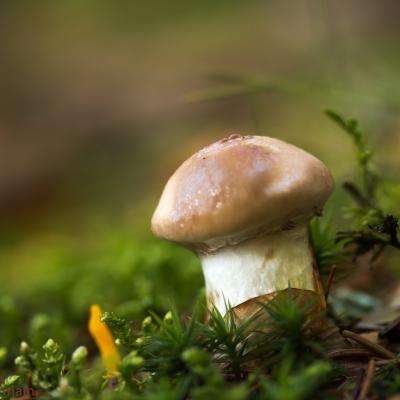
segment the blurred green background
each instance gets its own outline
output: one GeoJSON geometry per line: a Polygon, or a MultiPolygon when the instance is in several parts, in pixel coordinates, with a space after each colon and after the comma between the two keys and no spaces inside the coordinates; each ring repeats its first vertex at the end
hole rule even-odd
{"type": "MultiPolygon", "coordinates": [[[[202,284],[201,271],[195,257],[185,250],[153,239],[149,229],[150,219],[164,184],[176,167],[195,150],[217,139],[238,132],[269,135],[289,141],[313,153],[330,167],[338,181],[354,176],[354,150],[349,140],[320,112],[328,107],[359,118],[386,174],[394,177],[399,168],[400,122],[400,47],[399,2],[364,0],[341,2],[331,0],[267,1],[128,1],[4,1],[0,6],[0,344],[15,346],[15,338],[30,338],[38,343],[49,335],[68,344],[88,341],[85,326],[88,307],[94,301],[134,318],[141,318],[149,308],[164,311],[172,300],[185,310],[195,301],[202,284]]],[[[342,194],[339,188],[335,196],[339,204],[342,194]]]]}

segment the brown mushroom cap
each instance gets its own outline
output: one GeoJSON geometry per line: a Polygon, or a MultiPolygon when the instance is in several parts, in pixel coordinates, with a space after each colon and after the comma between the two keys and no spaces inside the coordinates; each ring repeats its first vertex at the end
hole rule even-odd
{"type": "Polygon", "coordinates": [[[295,146],[274,138],[259,136],[247,136],[233,135],[206,147],[194,154],[181,165],[171,177],[166,185],[156,210],[152,218],[152,231],[156,236],[177,242],[214,248],[229,243],[237,243],[259,234],[278,231],[321,212],[323,206],[333,189],[334,184],[332,176],[324,164],[314,156],[295,146]]]}

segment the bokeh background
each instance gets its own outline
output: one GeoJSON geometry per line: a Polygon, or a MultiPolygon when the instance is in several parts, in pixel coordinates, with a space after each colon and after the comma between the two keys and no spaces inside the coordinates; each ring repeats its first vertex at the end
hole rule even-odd
{"type": "MultiPolygon", "coordinates": [[[[140,318],[150,308],[163,311],[172,300],[184,309],[193,303],[202,286],[201,272],[195,257],[185,250],[156,240],[150,235],[149,222],[163,186],[176,167],[195,150],[217,139],[238,132],[269,135],[292,142],[315,154],[331,168],[338,182],[355,174],[354,150],[348,137],[337,129],[323,114],[322,109],[332,108],[359,119],[386,175],[395,176],[399,168],[400,134],[400,3],[396,1],[351,0],[344,2],[330,0],[166,1],[21,1],[2,1],[0,12],[0,344],[14,346],[16,337],[28,337],[39,342],[50,335],[65,343],[86,342],[85,324],[89,304],[96,302],[134,318],[140,318]]],[[[335,195],[339,203],[342,191],[338,189],[335,195]]]]}

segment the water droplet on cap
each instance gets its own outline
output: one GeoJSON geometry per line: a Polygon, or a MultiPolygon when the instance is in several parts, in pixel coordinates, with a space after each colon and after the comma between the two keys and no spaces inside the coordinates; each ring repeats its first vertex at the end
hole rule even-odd
{"type": "Polygon", "coordinates": [[[228,138],[228,140],[243,139],[243,136],[239,134],[231,134],[228,138]]]}

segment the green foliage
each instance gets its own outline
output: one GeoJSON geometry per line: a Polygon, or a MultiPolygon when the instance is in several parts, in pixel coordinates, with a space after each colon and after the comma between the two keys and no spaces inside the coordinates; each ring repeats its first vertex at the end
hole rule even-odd
{"type": "Polygon", "coordinates": [[[300,366],[306,365],[319,356],[323,356],[326,343],[324,344],[318,340],[318,336],[322,333],[318,323],[324,314],[318,311],[318,299],[305,301],[301,294],[296,297],[289,287],[288,293],[282,292],[270,302],[261,305],[268,316],[267,324],[268,326],[265,333],[265,339],[267,353],[269,357],[267,364],[272,365],[284,362],[284,360],[291,360],[295,365],[300,366]]]}
{"type": "Polygon", "coordinates": [[[379,370],[374,380],[373,385],[373,392],[379,396],[379,398],[386,398],[397,395],[400,391],[400,366],[398,360],[390,363],[379,370]]]}
{"type": "Polygon", "coordinates": [[[68,363],[58,344],[52,339],[48,339],[39,351],[36,350],[25,342],[21,342],[19,355],[15,360],[15,365],[17,366],[21,379],[18,380],[19,390],[26,390],[41,396],[45,394],[50,398],[82,399],[91,398],[88,393],[84,385],[82,376],[84,371],[88,350],[83,346],[78,347],[71,356],[68,363]]]}
{"type": "Polygon", "coordinates": [[[357,198],[361,205],[373,208],[374,206],[377,186],[379,182],[379,177],[374,171],[372,160],[373,153],[367,144],[364,134],[359,128],[358,120],[352,119],[346,119],[337,112],[330,110],[326,110],[326,115],[333,121],[351,137],[357,150],[357,155],[358,163],[361,171],[362,181],[362,185],[364,190],[364,194],[354,185],[351,187],[354,191],[353,195],[357,198]]]}
{"type": "Polygon", "coordinates": [[[164,375],[174,378],[186,369],[182,356],[183,352],[195,344],[194,332],[196,317],[192,317],[187,323],[182,323],[175,310],[166,313],[163,319],[153,313],[152,314],[156,324],[156,327],[153,332],[146,332],[141,343],[139,341],[140,349],[139,354],[143,356],[144,360],[144,370],[153,374],[153,376],[164,375]]]}
{"type": "Polygon", "coordinates": [[[64,356],[61,351],[59,345],[50,338],[42,347],[42,351],[38,352],[30,348],[28,344],[24,342],[21,343],[20,354],[15,360],[15,363],[21,373],[28,373],[32,381],[32,385],[43,390],[53,390],[58,386],[60,377],[64,364],[64,356]]]}
{"type": "Polygon", "coordinates": [[[101,321],[107,324],[111,328],[118,339],[118,344],[126,346],[132,346],[132,340],[133,340],[131,327],[129,323],[125,319],[120,317],[116,315],[112,312],[106,312],[101,316],[101,321]]]}
{"type": "MultiPolygon", "coordinates": [[[[267,304],[261,304],[261,309],[250,318],[240,321],[230,308],[224,318],[216,308],[209,310],[207,323],[201,322],[195,315],[182,322],[175,311],[169,312],[162,318],[155,314],[143,320],[141,332],[130,332],[131,339],[126,340],[126,330],[120,330],[121,318],[109,315],[106,320],[119,341],[121,332],[123,340],[133,348],[122,360],[120,366],[122,386],[130,388],[134,392],[148,390],[151,394],[156,384],[165,385],[165,378],[174,383],[173,387],[179,399],[191,394],[194,398],[204,399],[213,395],[223,398],[246,398],[249,392],[263,387],[260,381],[263,375],[255,380],[251,372],[255,368],[264,374],[270,375],[270,382],[275,382],[275,376],[271,374],[275,366],[290,361],[291,373],[297,374],[296,370],[309,365],[317,358],[324,358],[323,346],[318,339],[319,332],[314,325],[320,316],[312,312],[315,306],[313,302],[305,302],[301,296],[294,298],[291,290],[277,297],[267,304]],[[237,382],[234,386],[227,391],[227,384],[231,381],[237,382]]],[[[312,392],[319,379],[311,380],[311,373],[298,380],[304,379],[304,393],[312,392]]],[[[322,368],[321,375],[326,369],[322,368]]]]}
{"type": "Polygon", "coordinates": [[[7,348],[5,347],[0,347],[0,367],[5,363],[7,356],[7,348]]]}
{"type": "Polygon", "coordinates": [[[174,299],[182,310],[189,310],[194,303],[195,294],[201,291],[202,277],[198,260],[187,251],[172,244],[136,238],[130,234],[113,232],[100,238],[95,253],[90,259],[80,258],[78,250],[72,249],[70,255],[65,255],[65,250],[60,249],[60,257],[51,258],[53,263],[46,272],[22,292],[17,292],[12,296],[4,293],[6,286],[0,295],[0,347],[7,348],[6,359],[0,358],[4,365],[10,366],[18,351],[18,343],[26,339],[37,351],[49,337],[53,338],[68,352],[72,352],[82,336],[87,336],[86,327],[90,305],[96,303],[115,311],[120,315],[135,320],[144,319],[149,309],[162,313],[167,312],[170,301],[174,299]]]}
{"type": "MultiPolygon", "coordinates": [[[[230,308],[224,317],[216,308],[207,311],[207,322],[204,322],[204,307],[198,306],[190,316],[180,318],[174,308],[168,311],[171,298],[177,300],[180,309],[187,311],[201,285],[201,271],[197,262],[184,251],[164,243],[134,240],[130,237],[121,236],[101,243],[101,255],[93,261],[68,256],[51,270],[41,284],[30,289],[15,300],[9,296],[0,297],[0,363],[3,367],[0,400],[8,400],[17,388],[29,388],[48,398],[83,399],[208,399],[213,398],[235,400],[266,398],[273,400],[337,399],[334,378],[335,365],[326,360],[326,351],[330,345],[324,338],[316,305],[297,295],[290,289],[266,304],[260,304],[260,310],[247,319],[240,320],[230,308]],[[121,355],[117,376],[105,376],[86,331],[88,305],[97,302],[111,310],[102,314],[102,320],[111,328],[121,355]],[[11,359],[17,355],[15,363],[19,375],[12,375],[11,359]],[[18,351],[16,343],[22,332],[29,343],[21,342],[18,351]],[[88,345],[89,352],[83,345],[74,350],[77,341],[88,345]]],[[[333,224],[327,219],[314,219],[310,224],[310,237],[321,273],[326,275],[332,264],[339,264],[348,257],[371,252],[376,256],[388,246],[399,248],[399,227],[395,214],[384,211],[380,188],[388,185],[375,171],[371,152],[356,121],[343,118],[330,110],[327,115],[351,136],[356,146],[361,174],[361,183],[346,182],[344,186],[355,201],[355,207],[349,211],[352,227],[335,235],[333,224]]],[[[332,295],[331,303],[344,320],[352,321],[370,309],[363,296],[346,297],[338,295],[332,295]]],[[[382,369],[372,390],[380,396],[389,396],[399,390],[400,374],[397,363],[382,369]]]]}
{"type": "Polygon", "coordinates": [[[299,371],[293,371],[293,365],[289,359],[282,363],[276,372],[276,380],[262,378],[261,383],[262,391],[266,399],[277,400],[306,400],[311,398],[316,399],[330,399],[335,398],[325,392],[317,391],[324,383],[326,383],[332,372],[332,367],[329,363],[322,361],[317,361],[307,366],[303,369],[299,371]]]}
{"type": "Polygon", "coordinates": [[[229,309],[225,317],[223,317],[216,307],[209,311],[209,324],[199,324],[200,334],[202,339],[202,343],[208,351],[216,355],[215,362],[222,364],[226,372],[231,375],[236,379],[241,379],[243,375],[242,363],[246,362],[245,353],[248,357],[248,347],[253,330],[251,328],[259,317],[260,313],[256,314],[248,319],[238,321],[233,310],[229,309]]]}
{"type": "Polygon", "coordinates": [[[397,217],[385,211],[379,203],[377,192],[383,180],[383,178],[376,173],[372,161],[373,152],[368,147],[363,133],[359,128],[358,122],[353,119],[347,119],[332,110],[327,110],[325,114],[352,138],[357,150],[357,157],[359,166],[361,173],[361,185],[359,186],[353,182],[345,182],[343,186],[346,191],[350,194],[355,201],[356,207],[351,212],[354,228],[348,230],[342,231],[337,234],[337,241],[341,243],[348,248],[353,247],[352,253],[356,257],[363,254],[372,252],[372,259],[377,258],[385,248],[389,246],[400,249],[399,226],[397,217]]]}
{"type": "MultiPolygon", "coordinates": [[[[95,374],[88,380],[86,361],[88,353],[85,347],[78,347],[68,358],[53,339],[49,339],[38,350],[22,341],[18,356],[15,361],[20,376],[19,385],[38,391],[47,398],[92,399],[101,394],[101,398],[181,399],[190,398],[204,400],[213,397],[224,399],[247,399],[256,396],[270,396],[275,399],[302,399],[315,394],[332,370],[327,361],[315,362],[315,358],[324,359],[322,348],[315,330],[310,328],[318,316],[309,317],[315,304],[304,302],[301,297],[294,299],[290,290],[266,304],[262,304],[260,310],[247,320],[239,321],[231,308],[224,317],[215,309],[208,311],[208,322],[202,322],[197,316],[201,314],[198,310],[190,317],[181,320],[175,310],[169,311],[162,317],[155,313],[145,318],[138,329],[133,329],[134,324],[111,312],[104,313],[102,318],[111,329],[124,354],[119,364],[119,375],[105,379],[95,374]],[[298,388],[284,389],[287,382],[298,388]]],[[[11,385],[11,377],[3,385],[11,385]]]]}
{"type": "Polygon", "coordinates": [[[10,352],[17,351],[18,341],[15,340],[18,338],[18,329],[21,323],[21,316],[16,303],[14,299],[9,296],[2,295],[4,296],[0,296],[0,324],[1,328],[0,333],[0,341],[2,348],[0,359],[0,365],[5,363],[10,352]]]}
{"type": "Polygon", "coordinates": [[[322,276],[329,274],[331,267],[345,260],[346,256],[344,253],[342,244],[335,239],[335,234],[332,228],[331,222],[327,219],[314,218],[310,221],[309,228],[311,245],[313,249],[316,261],[319,271],[322,276]]]}
{"type": "Polygon", "coordinates": [[[383,251],[388,246],[398,249],[400,249],[399,232],[399,228],[398,219],[392,215],[384,215],[376,225],[368,224],[366,229],[342,231],[337,234],[337,238],[338,242],[342,242],[344,246],[354,245],[356,250],[354,251],[355,257],[366,253],[373,252],[372,260],[376,259],[383,251]]]}
{"type": "Polygon", "coordinates": [[[14,390],[17,386],[21,378],[17,375],[11,375],[6,378],[0,385],[0,400],[11,400],[11,398],[15,396],[13,396],[14,390]]]}

